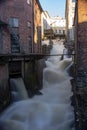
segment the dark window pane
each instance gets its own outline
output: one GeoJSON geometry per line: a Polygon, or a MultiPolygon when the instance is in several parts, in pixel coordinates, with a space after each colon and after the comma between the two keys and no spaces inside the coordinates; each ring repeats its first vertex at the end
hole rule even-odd
{"type": "Polygon", "coordinates": [[[20,47],[19,40],[19,36],[16,34],[11,34],[11,52],[14,53],[20,53],[20,47]]]}

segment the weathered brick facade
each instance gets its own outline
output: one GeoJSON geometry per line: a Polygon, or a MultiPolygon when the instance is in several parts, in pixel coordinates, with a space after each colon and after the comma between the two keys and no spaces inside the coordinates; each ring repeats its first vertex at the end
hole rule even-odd
{"type": "Polygon", "coordinates": [[[0,93],[0,109],[1,111],[2,107],[4,104],[2,105],[1,101],[3,102],[4,98],[3,100],[2,97],[6,97],[5,100],[5,102],[7,97],[8,99],[7,92],[7,87],[11,86],[8,83],[9,78],[14,78],[16,74],[19,74],[24,80],[26,87],[30,90],[34,90],[36,89],[37,79],[35,68],[36,66],[34,62],[35,62],[35,57],[28,55],[31,53],[40,53],[41,51],[41,13],[42,9],[40,5],[39,0],[30,0],[30,4],[28,0],[0,0],[0,93]],[[5,89],[4,96],[2,92],[2,91],[4,87],[5,85],[5,89]],[[16,55],[16,58],[13,58],[12,56],[12,52],[15,57],[16,55]],[[31,87],[29,82],[32,82],[31,87]],[[27,62],[25,62],[25,57],[26,59],[27,62]],[[13,41],[15,41],[15,45],[14,43],[13,41]],[[31,81],[31,77],[32,79],[32,81],[31,81]]]}
{"type": "Polygon", "coordinates": [[[87,26],[87,8],[86,10],[87,6],[87,1],[86,0],[80,1],[82,0],[78,0],[78,37],[79,51],[80,49],[79,53],[80,53],[78,57],[79,67],[81,67],[85,70],[87,71],[87,28],[86,30],[87,26]]]}
{"type": "Polygon", "coordinates": [[[74,87],[75,104],[76,120],[76,124],[77,130],[86,130],[87,128],[87,0],[76,0],[76,4],[75,17],[74,21],[75,31],[75,52],[76,56],[75,61],[76,65],[76,69],[75,82],[76,80],[74,87]]]}
{"type": "Polygon", "coordinates": [[[33,5],[34,9],[34,52],[37,53],[41,53],[42,49],[41,48],[41,18],[42,8],[39,2],[39,0],[34,0],[34,7],[33,5]]]}
{"type": "MultiPolygon", "coordinates": [[[[13,32],[13,33],[15,32],[19,35],[20,39],[20,47],[22,51],[23,52],[27,54],[32,52],[35,53],[40,53],[41,51],[41,18],[42,8],[40,4],[39,0],[30,0],[30,4],[26,2],[28,1],[26,0],[20,0],[16,1],[12,0],[4,1],[1,0],[0,3],[0,20],[8,24],[8,32],[5,32],[5,35],[8,35],[13,32]],[[14,18],[18,20],[18,26],[16,27],[9,27],[10,19],[13,18],[14,18]]],[[[11,53],[11,42],[9,39],[7,44],[7,40],[6,43],[6,44],[10,45],[8,47],[8,51],[5,52],[11,53]]],[[[6,39],[7,38],[4,38],[4,43],[6,39]]],[[[3,52],[5,50],[4,48],[3,52]]],[[[7,51],[7,46],[6,49],[7,51]]],[[[9,35],[8,37],[10,37],[9,35]]]]}
{"type": "MultiPolygon", "coordinates": [[[[8,26],[9,34],[10,32],[11,31],[15,31],[15,29],[18,33],[20,37],[21,42],[21,46],[23,46],[22,48],[24,49],[25,53],[30,53],[29,50],[29,38],[31,38],[31,42],[32,42],[33,36],[33,26],[32,19],[33,21],[32,14],[32,0],[31,0],[29,5],[27,2],[27,0],[18,0],[14,1],[14,0],[3,1],[1,0],[0,3],[0,20],[1,20],[7,23],[8,25],[9,23],[9,19],[12,18],[17,18],[19,20],[19,24],[18,28],[10,28],[8,26]],[[28,21],[30,25],[29,26],[28,28],[28,21]],[[14,29],[12,30],[10,29],[14,29]]],[[[4,43],[8,44],[12,44],[11,43],[7,43],[7,41],[4,43]]],[[[5,38],[4,39],[5,41],[5,38]]]]}
{"type": "Polygon", "coordinates": [[[3,28],[2,34],[3,33],[2,37],[3,43],[2,41],[3,46],[2,44],[3,48],[2,52],[3,54],[7,54],[11,53],[11,41],[9,32],[7,28],[3,28]]]}
{"type": "Polygon", "coordinates": [[[75,24],[75,46],[77,57],[77,65],[78,67],[76,68],[81,69],[85,69],[83,70],[87,71],[87,8],[86,10],[87,6],[87,0],[78,0],[77,6],[76,9],[75,24]]]}
{"type": "MultiPolygon", "coordinates": [[[[32,52],[33,42],[33,19],[32,10],[33,12],[32,4],[32,0],[30,0],[30,4],[27,3],[27,0],[1,0],[0,3],[0,36],[0,55],[7,54],[5,55],[10,55],[12,52],[12,47],[11,34],[14,34],[14,37],[19,38],[17,37],[19,34],[20,39],[19,43],[20,47],[20,51],[19,54],[28,54],[32,52]],[[18,21],[18,26],[16,27],[11,27],[10,25],[10,18],[16,18],[18,21]]],[[[8,91],[9,83],[8,85],[9,75],[9,66],[10,68],[9,63],[4,62],[2,57],[0,57],[0,110],[5,106],[6,106],[9,95],[9,94],[7,95],[8,91]]],[[[24,62],[22,61],[19,67],[21,68],[22,72],[21,72],[23,77],[24,75],[24,68],[22,64],[24,64],[24,62]]],[[[3,59],[6,60],[10,61],[7,59],[3,59]]],[[[18,64],[15,65],[15,66],[16,67],[18,64]]],[[[13,21],[11,21],[11,22],[15,22],[13,21]]],[[[14,60],[13,63],[14,65],[14,60]]],[[[17,26],[17,23],[16,24],[17,26]]]]}
{"type": "MultiPolygon", "coordinates": [[[[22,49],[20,50],[24,51],[25,54],[31,53],[33,51],[29,49],[33,49],[32,48],[33,40],[32,41],[33,37],[33,21],[32,23],[33,18],[32,11],[33,11],[32,6],[32,0],[30,0],[30,4],[27,3],[27,0],[15,0],[17,1],[11,0],[5,1],[1,0],[0,3],[0,20],[6,23],[8,25],[6,26],[7,25],[3,26],[5,25],[1,26],[3,25],[0,26],[1,28],[0,27],[2,37],[0,37],[2,39],[2,43],[1,42],[0,44],[2,44],[2,50],[1,48],[0,50],[0,54],[11,54],[11,38],[10,34],[15,32],[15,33],[19,34],[20,40],[21,41],[20,46],[22,49]],[[11,18],[17,18],[19,22],[19,23],[18,27],[10,27],[9,24],[9,19],[11,18]],[[31,43],[29,43],[29,38],[31,38],[31,43]],[[31,24],[29,25],[28,26],[28,21],[31,24]],[[30,47],[31,45],[31,48],[30,47]]],[[[0,71],[1,73],[1,68],[0,71]]],[[[3,75],[5,74],[4,72],[3,75]]],[[[21,54],[21,51],[20,52],[21,54]]]]}

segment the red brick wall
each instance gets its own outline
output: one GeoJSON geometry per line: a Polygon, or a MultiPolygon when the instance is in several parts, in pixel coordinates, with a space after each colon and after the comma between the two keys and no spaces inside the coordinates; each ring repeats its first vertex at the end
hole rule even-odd
{"type": "Polygon", "coordinates": [[[78,67],[80,68],[84,68],[82,69],[87,70],[87,0],[78,0],[78,44],[77,42],[78,46],[78,67]]]}
{"type": "Polygon", "coordinates": [[[4,28],[3,33],[2,31],[3,36],[2,37],[3,41],[2,45],[3,43],[3,51],[1,51],[5,54],[7,54],[11,53],[11,42],[10,35],[8,31],[9,30],[4,28]]]}
{"type": "MultiPolygon", "coordinates": [[[[23,46],[24,49],[26,53],[30,53],[29,50],[29,44],[28,37],[34,38],[33,37],[33,31],[32,27],[33,29],[32,16],[32,0],[31,1],[31,5],[27,4],[27,0],[0,0],[0,20],[5,22],[5,23],[9,24],[9,18],[11,17],[18,18],[19,20],[19,28],[14,30],[19,31],[20,38],[22,42],[23,46]],[[28,26],[27,23],[28,21],[31,22],[31,30],[28,26]]],[[[3,44],[3,49],[2,53],[6,54],[11,53],[11,40],[10,35],[9,26],[5,27],[4,27],[2,32],[3,44]]],[[[8,65],[0,65],[0,86],[4,86],[4,85],[6,86],[8,79],[8,65]]]]}
{"type": "Polygon", "coordinates": [[[78,12],[77,8],[77,4],[76,3],[75,11],[74,24],[74,36],[75,42],[74,40],[75,46],[74,44],[75,50],[75,55],[76,53],[75,58],[75,63],[77,68],[77,64],[78,58],[77,60],[78,54],[77,50],[78,50],[77,37],[77,32],[78,34],[77,29],[77,23],[78,19],[77,10],[78,12]]]}
{"type": "Polygon", "coordinates": [[[22,41],[23,46],[25,49],[26,53],[29,53],[29,44],[28,37],[32,37],[33,34],[32,29],[33,31],[32,26],[33,28],[32,19],[32,0],[31,1],[31,5],[27,4],[27,0],[14,0],[16,1],[12,0],[8,0],[6,1],[0,1],[0,19],[5,22],[8,23],[9,23],[9,19],[10,17],[14,17],[19,19],[19,27],[18,29],[21,41],[22,41]],[[31,22],[31,31],[29,31],[29,29],[27,25],[28,20],[29,21],[31,22]]]}
{"type": "Polygon", "coordinates": [[[34,0],[34,52],[36,53],[40,53],[41,51],[41,12],[42,14],[41,8],[38,2],[38,0],[34,0]]]}

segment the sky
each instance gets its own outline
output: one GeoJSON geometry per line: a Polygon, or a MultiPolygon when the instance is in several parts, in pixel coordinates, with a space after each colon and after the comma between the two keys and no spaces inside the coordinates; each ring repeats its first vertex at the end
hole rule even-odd
{"type": "Polygon", "coordinates": [[[66,0],[39,0],[43,9],[44,10],[48,11],[49,15],[52,16],[58,16],[65,17],[65,4],[66,0]]]}

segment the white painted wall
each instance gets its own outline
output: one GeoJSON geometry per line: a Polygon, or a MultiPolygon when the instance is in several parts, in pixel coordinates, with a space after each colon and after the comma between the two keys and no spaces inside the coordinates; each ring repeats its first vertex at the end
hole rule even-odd
{"type": "Polygon", "coordinates": [[[59,17],[60,16],[54,17],[50,17],[47,11],[44,11],[42,14],[42,39],[44,35],[44,29],[56,28],[55,33],[58,34],[63,34],[63,30],[65,30],[66,22],[65,18],[59,17]],[[60,30],[62,31],[59,31],[60,30]]]}
{"type": "Polygon", "coordinates": [[[73,23],[75,10],[75,2],[72,2],[72,0],[69,0],[69,4],[68,17],[68,21],[69,25],[68,23],[69,35],[69,41],[74,40],[74,32],[73,23]]]}

